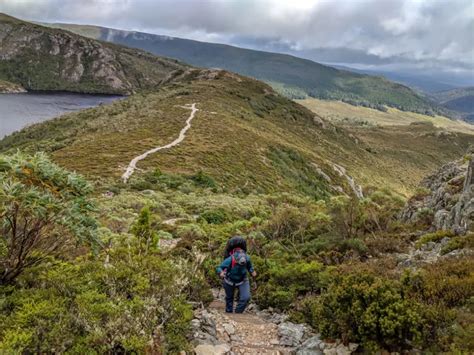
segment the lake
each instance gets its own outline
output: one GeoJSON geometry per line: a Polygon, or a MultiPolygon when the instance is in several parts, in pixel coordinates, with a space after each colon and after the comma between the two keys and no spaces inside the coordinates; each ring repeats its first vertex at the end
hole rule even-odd
{"type": "Polygon", "coordinates": [[[27,93],[23,94],[0,94],[0,139],[28,125],[39,122],[59,116],[65,113],[76,111],[102,104],[109,103],[120,98],[116,96],[92,95],[68,93],[27,93]]]}

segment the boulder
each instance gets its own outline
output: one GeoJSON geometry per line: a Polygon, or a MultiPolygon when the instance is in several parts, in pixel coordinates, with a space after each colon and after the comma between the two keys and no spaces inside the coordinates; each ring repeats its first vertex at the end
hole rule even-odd
{"type": "Polygon", "coordinates": [[[316,335],[304,341],[298,349],[296,353],[298,355],[312,355],[323,354],[321,350],[320,351],[320,346],[322,342],[319,335],[316,335]]]}
{"type": "Polygon", "coordinates": [[[296,324],[289,322],[284,322],[278,325],[278,331],[280,338],[280,344],[286,346],[292,346],[296,347],[300,344],[304,336],[305,330],[305,326],[301,324],[296,324]]]}

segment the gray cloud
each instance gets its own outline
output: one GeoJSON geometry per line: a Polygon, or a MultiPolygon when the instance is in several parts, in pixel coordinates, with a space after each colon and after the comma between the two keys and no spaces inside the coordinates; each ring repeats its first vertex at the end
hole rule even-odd
{"type": "Polygon", "coordinates": [[[278,0],[159,0],[0,0],[0,11],[23,18],[40,21],[83,23],[190,38],[207,41],[221,42],[266,50],[273,50],[300,55],[307,58],[329,62],[341,62],[365,65],[410,64],[415,68],[425,65],[426,69],[441,68],[445,71],[471,76],[474,68],[474,2],[470,0],[349,0],[342,1],[278,0]]]}

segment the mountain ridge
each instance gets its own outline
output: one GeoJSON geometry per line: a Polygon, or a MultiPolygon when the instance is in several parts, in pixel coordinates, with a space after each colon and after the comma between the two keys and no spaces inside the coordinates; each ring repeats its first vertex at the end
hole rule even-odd
{"type": "Polygon", "coordinates": [[[159,86],[172,72],[186,70],[188,66],[176,60],[158,57],[143,51],[124,47],[83,37],[68,31],[54,29],[23,21],[4,14],[0,14],[0,44],[2,48],[0,59],[0,79],[9,82],[20,85],[27,90],[46,90],[109,94],[129,94],[139,90],[146,90],[159,86]]]}
{"type": "Polygon", "coordinates": [[[286,54],[275,53],[242,48],[224,44],[211,43],[134,31],[125,31],[90,25],[82,25],[60,24],[46,24],[56,28],[61,28],[98,39],[145,50],[155,54],[175,58],[199,67],[218,68],[236,72],[242,75],[250,76],[269,83],[281,93],[291,98],[302,98],[308,96],[326,99],[345,99],[355,104],[385,105],[415,112],[428,113],[439,110],[436,106],[404,85],[392,82],[382,78],[338,69],[309,60],[286,54]]]}

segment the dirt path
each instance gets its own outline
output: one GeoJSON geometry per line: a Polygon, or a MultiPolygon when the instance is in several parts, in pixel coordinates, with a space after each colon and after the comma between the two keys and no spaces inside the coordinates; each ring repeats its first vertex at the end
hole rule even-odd
{"type": "Polygon", "coordinates": [[[287,315],[267,310],[259,310],[255,304],[251,304],[248,310],[244,314],[226,313],[223,298],[223,291],[213,289],[214,301],[206,308],[197,308],[194,312],[194,318],[191,323],[194,348],[192,354],[201,355],[236,355],[240,354],[253,355],[349,355],[357,349],[358,345],[351,343],[344,345],[340,340],[332,341],[325,341],[307,325],[289,322],[287,315]]]}
{"type": "Polygon", "coordinates": [[[280,346],[280,338],[277,324],[266,321],[254,313],[234,314],[226,314],[224,311],[224,302],[220,301],[215,301],[210,305],[210,309],[218,312],[219,316],[216,327],[218,340],[226,342],[230,345],[230,351],[236,354],[259,354],[263,355],[278,354],[290,354],[292,348],[280,346]]]}
{"type": "Polygon", "coordinates": [[[161,150],[168,149],[176,146],[183,141],[186,136],[186,132],[191,128],[191,123],[194,118],[195,114],[198,110],[196,107],[196,103],[190,104],[192,105],[180,106],[186,109],[190,109],[191,113],[186,121],[185,127],[181,130],[177,139],[170,143],[166,145],[157,147],[150,150],[132,159],[129,164],[125,172],[122,176],[123,183],[127,183],[127,182],[136,169],[136,164],[140,161],[144,159],[149,155],[157,152],[161,150]]]}

